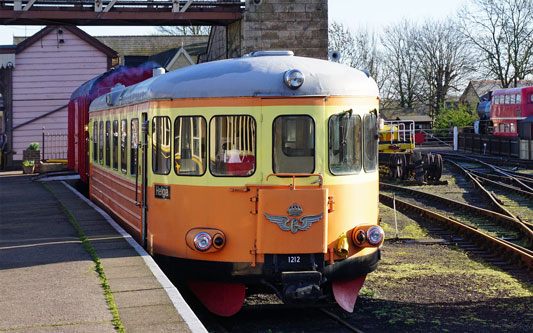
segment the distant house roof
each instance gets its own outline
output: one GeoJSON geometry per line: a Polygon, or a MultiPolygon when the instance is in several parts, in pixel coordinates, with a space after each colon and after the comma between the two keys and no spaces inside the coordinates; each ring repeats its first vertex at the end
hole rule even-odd
{"type": "Polygon", "coordinates": [[[13,37],[14,43],[16,46],[16,52],[17,54],[24,51],[27,48],[44,37],[44,36],[53,31],[59,28],[67,30],[108,56],[113,57],[117,56],[117,52],[113,49],[88,34],[75,26],[47,26],[41,30],[30,37],[13,37]]]}
{"type": "MultiPolygon", "coordinates": [[[[497,80],[471,80],[463,93],[460,98],[460,101],[464,102],[467,98],[467,94],[472,93],[476,95],[480,99],[484,95],[491,91],[502,88],[501,81],[497,80]]],[[[533,80],[519,80],[517,85],[518,87],[529,86],[533,86],[533,80]]]]}
{"type": "Polygon", "coordinates": [[[167,50],[163,52],[153,55],[149,57],[149,61],[153,61],[160,64],[162,68],[163,67],[169,70],[176,58],[181,55],[185,56],[190,63],[193,64],[195,63],[191,57],[202,55],[206,51],[207,47],[207,42],[201,42],[203,43],[198,43],[186,45],[179,47],[167,50]]]}
{"type": "Polygon", "coordinates": [[[122,56],[150,56],[161,53],[170,49],[178,48],[183,45],[191,55],[191,52],[188,48],[189,45],[201,44],[205,43],[207,47],[208,36],[186,36],[153,35],[151,36],[96,36],[95,38],[118,52],[122,56]]]}
{"type": "Polygon", "coordinates": [[[416,109],[410,108],[384,108],[380,110],[381,119],[382,118],[389,121],[398,120],[413,120],[416,122],[431,122],[432,120],[430,116],[428,115],[429,111],[427,108],[416,109]]]}

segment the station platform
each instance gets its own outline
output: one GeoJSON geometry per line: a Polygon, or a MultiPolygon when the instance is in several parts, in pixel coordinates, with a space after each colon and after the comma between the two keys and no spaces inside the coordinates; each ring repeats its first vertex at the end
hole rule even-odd
{"type": "Polygon", "coordinates": [[[32,181],[32,177],[18,172],[0,173],[0,331],[37,332],[207,332],[176,289],[147,253],[105,213],[63,181],[32,181]]]}

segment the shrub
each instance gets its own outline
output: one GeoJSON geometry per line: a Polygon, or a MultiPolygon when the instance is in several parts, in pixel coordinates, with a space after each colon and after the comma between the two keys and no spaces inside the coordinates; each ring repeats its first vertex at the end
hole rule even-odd
{"type": "Polygon", "coordinates": [[[28,148],[30,150],[39,150],[39,144],[38,142],[34,142],[30,144],[28,148]]]}

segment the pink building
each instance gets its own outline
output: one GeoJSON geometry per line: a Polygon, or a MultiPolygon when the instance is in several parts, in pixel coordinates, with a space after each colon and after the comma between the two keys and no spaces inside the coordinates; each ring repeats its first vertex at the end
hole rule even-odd
{"type": "MultiPolygon", "coordinates": [[[[67,106],[71,95],[80,85],[111,68],[113,60],[117,55],[115,51],[76,27],[70,26],[48,26],[16,46],[15,62],[12,72],[12,125],[11,130],[8,134],[9,149],[13,152],[11,156],[15,165],[22,160],[22,152],[32,142],[41,142],[43,126],[46,132],[55,133],[67,133],[67,106]]],[[[67,144],[65,136],[64,143],[65,153],[67,144]]]]}

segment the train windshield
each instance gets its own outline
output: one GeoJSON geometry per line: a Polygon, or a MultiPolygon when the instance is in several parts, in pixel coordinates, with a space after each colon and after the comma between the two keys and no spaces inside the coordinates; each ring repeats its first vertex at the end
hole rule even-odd
{"type": "Polygon", "coordinates": [[[351,110],[331,116],[329,120],[329,137],[328,142],[329,160],[328,158],[330,172],[335,175],[353,174],[360,172],[362,165],[362,149],[361,145],[362,139],[362,124],[360,115],[353,115],[351,110]]]}
{"type": "Polygon", "coordinates": [[[279,116],[274,120],[273,131],[273,169],[275,173],[311,173],[314,171],[315,159],[315,125],[313,119],[308,116],[279,116]]]}
{"type": "Polygon", "coordinates": [[[240,115],[232,116],[217,116],[213,117],[210,123],[210,170],[213,175],[218,176],[251,176],[255,171],[256,151],[256,123],[254,118],[250,116],[240,115]]]}

